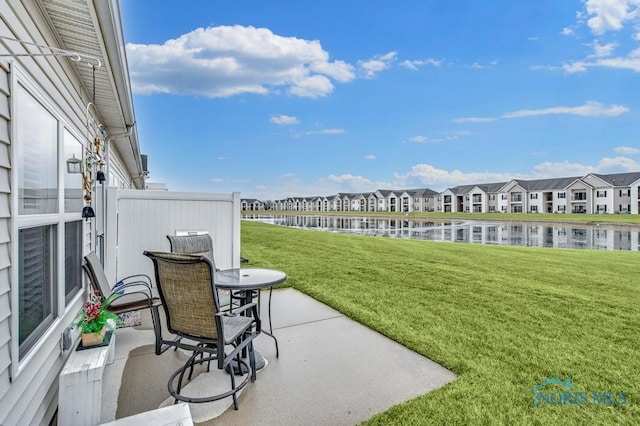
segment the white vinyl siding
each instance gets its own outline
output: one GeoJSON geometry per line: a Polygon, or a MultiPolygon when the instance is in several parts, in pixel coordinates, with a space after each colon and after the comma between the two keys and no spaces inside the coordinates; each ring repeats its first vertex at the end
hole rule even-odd
{"type": "MultiPolygon", "coordinates": [[[[11,323],[10,294],[10,269],[11,265],[10,246],[10,173],[11,167],[10,158],[9,119],[9,80],[6,68],[0,65],[0,401],[8,390],[10,383],[10,375],[11,357],[10,353],[11,323]]],[[[2,423],[2,415],[0,415],[0,423],[2,423]]]]}

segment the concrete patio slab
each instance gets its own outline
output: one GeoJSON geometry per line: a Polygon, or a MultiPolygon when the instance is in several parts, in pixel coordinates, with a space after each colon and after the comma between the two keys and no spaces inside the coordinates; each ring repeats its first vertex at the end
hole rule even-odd
{"type": "MultiPolygon", "coordinates": [[[[274,332],[279,341],[280,357],[276,359],[274,341],[264,334],[256,340],[256,348],[268,361],[267,367],[260,371],[256,381],[245,388],[239,398],[239,410],[225,409],[233,404],[231,398],[225,399],[226,406],[209,409],[189,404],[196,424],[215,425],[350,425],[358,423],[397,404],[447,384],[456,378],[452,372],[356,322],[349,319],[332,309],[293,289],[274,290],[272,304],[274,332]]],[[[140,327],[118,330],[115,362],[106,370],[103,396],[112,400],[103,402],[102,422],[158,408],[164,404],[169,395],[166,388],[167,379],[184,358],[181,354],[171,351],[159,356],[153,354],[153,334],[145,323],[140,327]]],[[[202,383],[214,379],[220,372],[201,379],[202,383]]],[[[266,314],[266,301],[263,297],[263,318],[266,314]]],[[[222,372],[221,381],[228,383],[228,378],[222,372]]]]}

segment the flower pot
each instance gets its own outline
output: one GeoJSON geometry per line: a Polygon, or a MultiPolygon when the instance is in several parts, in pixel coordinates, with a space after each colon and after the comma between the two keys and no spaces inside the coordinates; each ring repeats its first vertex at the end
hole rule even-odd
{"type": "Polygon", "coordinates": [[[93,333],[82,333],[82,343],[83,347],[87,347],[94,346],[102,344],[106,331],[106,327],[103,327],[101,331],[93,333]]]}

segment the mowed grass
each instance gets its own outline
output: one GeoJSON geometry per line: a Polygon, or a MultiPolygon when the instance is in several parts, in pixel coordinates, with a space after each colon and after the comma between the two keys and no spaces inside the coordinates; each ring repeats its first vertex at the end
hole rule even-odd
{"type": "MultiPolygon", "coordinates": [[[[366,423],[373,425],[560,424],[639,424],[640,417],[640,253],[473,245],[358,236],[301,230],[242,220],[242,255],[250,259],[250,265],[277,268],[287,272],[289,285],[338,310],[346,315],[452,370],[459,377],[449,385],[377,414],[366,423]],[[628,404],[615,406],[577,405],[533,407],[533,387],[552,376],[564,381],[571,377],[575,391],[627,392],[628,404]]],[[[548,391],[565,391],[550,384],[548,391]]]]}

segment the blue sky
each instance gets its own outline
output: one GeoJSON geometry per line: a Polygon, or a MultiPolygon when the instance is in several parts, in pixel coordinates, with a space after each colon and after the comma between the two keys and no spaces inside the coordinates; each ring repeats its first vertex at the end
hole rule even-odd
{"type": "Polygon", "coordinates": [[[449,1],[445,0],[390,1],[306,1],[120,0],[141,150],[149,156],[150,181],[167,183],[170,190],[206,192],[240,191],[245,198],[273,199],[386,189],[428,187],[438,191],[454,185],[578,175],[640,171],[640,0],[449,1]]]}

